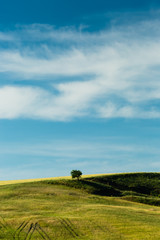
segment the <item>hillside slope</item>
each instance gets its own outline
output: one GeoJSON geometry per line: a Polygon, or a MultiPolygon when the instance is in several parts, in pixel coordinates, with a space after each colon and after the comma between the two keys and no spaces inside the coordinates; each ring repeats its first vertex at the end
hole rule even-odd
{"type": "MultiPolygon", "coordinates": [[[[0,222],[0,239],[12,240],[13,239],[27,239],[38,240],[42,239],[71,240],[75,239],[98,240],[104,239],[117,240],[123,239],[134,240],[146,239],[160,240],[160,231],[159,227],[160,219],[160,207],[147,205],[126,200],[125,198],[131,196],[139,197],[144,197],[143,193],[139,193],[138,182],[141,183],[141,189],[145,180],[154,186],[154,193],[158,194],[157,187],[159,182],[159,174],[153,174],[149,173],[149,175],[140,173],[142,174],[121,174],[92,177],[81,181],[71,180],[49,180],[38,182],[1,186],[0,189],[0,199],[1,203],[0,208],[1,215],[0,222]],[[104,196],[107,194],[114,194],[114,196],[104,196]],[[128,195],[132,192],[132,195],[128,195]]],[[[154,197],[152,191],[148,191],[152,187],[148,184],[147,196],[153,198],[158,198],[158,195],[154,197]]]]}
{"type": "Polygon", "coordinates": [[[127,200],[139,202],[148,204],[153,205],[160,206],[160,173],[127,173],[123,174],[106,175],[89,177],[81,179],[81,181],[64,179],[58,180],[51,180],[45,181],[45,183],[57,185],[63,185],[79,189],[82,189],[87,192],[90,193],[103,196],[115,196],[120,197],[127,200]]]}

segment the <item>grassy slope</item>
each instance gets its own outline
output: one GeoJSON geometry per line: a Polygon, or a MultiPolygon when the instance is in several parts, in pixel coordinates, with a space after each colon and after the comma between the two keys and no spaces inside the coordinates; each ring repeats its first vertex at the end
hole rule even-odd
{"type": "MultiPolygon", "coordinates": [[[[0,185],[4,185],[17,184],[22,183],[33,182],[37,182],[45,180],[52,180],[67,179],[71,179],[71,176],[62,176],[64,177],[59,177],[43,178],[28,179],[16,180],[0,181],[0,185]]],[[[87,178],[99,176],[106,176],[106,174],[94,174],[95,175],[83,175],[82,178],[87,178]]],[[[108,175],[114,175],[112,174],[107,174],[108,175]]]]}
{"type": "MultiPolygon", "coordinates": [[[[112,240],[126,239],[130,240],[149,239],[157,240],[160,239],[160,208],[155,206],[146,205],[139,203],[127,201],[123,198],[131,195],[125,195],[126,187],[128,192],[138,189],[133,183],[140,182],[144,184],[145,180],[149,179],[153,186],[153,179],[158,182],[158,178],[160,175],[156,175],[156,178],[143,175],[117,175],[100,176],[88,179],[84,179],[83,183],[75,181],[63,180],[57,180],[53,181],[49,180],[42,182],[38,182],[0,186],[0,199],[1,203],[0,208],[1,216],[0,235],[0,239],[25,239],[25,234],[29,233],[28,238],[39,240],[40,239],[58,239],[56,240],[83,239],[95,240],[108,239],[112,240]],[[98,184],[102,184],[102,189],[110,184],[112,190],[120,191],[122,195],[118,197],[110,197],[90,194],[86,192],[92,192],[99,188],[98,184]],[[36,227],[33,233],[34,228],[29,232],[29,227],[38,222],[42,229],[36,227]],[[21,226],[15,234],[15,229],[21,226]]],[[[135,190],[134,195],[139,194],[135,190]]]]}

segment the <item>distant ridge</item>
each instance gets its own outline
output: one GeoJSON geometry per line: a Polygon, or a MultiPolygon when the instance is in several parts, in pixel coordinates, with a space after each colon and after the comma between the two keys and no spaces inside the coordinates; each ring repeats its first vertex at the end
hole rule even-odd
{"type": "MultiPolygon", "coordinates": [[[[0,185],[18,184],[19,183],[34,182],[46,180],[54,180],[67,179],[71,179],[71,176],[61,176],[59,177],[55,177],[45,178],[41,178],[27,179],[11,180],[4,180],[0,181],[0,185]]],[[[119,173],[105,173],[101,174],[96,174],[82,175],[82,178],[94,177],[95,175],[95,177],[98,176],[102,176],[116,174],[121,174],[119,173]]]]}
{"type": "MultiPolygon", "coordinates": [[[[71,179],[71,176],[61,176],[59,177],[40,178],[26,179],[10,180],[4,180],[0,181],[0,187],[1,185],[18,184],[23,183],[36,182],[48,180],[54,180],[69,179],[67,180],[71,179]]],[[[151,174],[154,172],[127,172],[123,173],[106,173],[94,174],[82,175],[82,179],[85,178],[100,177],[112,175],[126,175],[143,174],[151,174]]],[[[155,174],[160,174],[159,172],[155,172],[155,174]]]]}

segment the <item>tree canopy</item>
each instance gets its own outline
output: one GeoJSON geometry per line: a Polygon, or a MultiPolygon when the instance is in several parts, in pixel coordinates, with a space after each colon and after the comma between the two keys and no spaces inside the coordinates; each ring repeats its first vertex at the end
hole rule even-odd
{"type": "Polygon", "coordinates": [[[77,178],[79,180],[82,174],[83,173],[79,170],[72,170],[71,173],[72,178],[77,178]]]}

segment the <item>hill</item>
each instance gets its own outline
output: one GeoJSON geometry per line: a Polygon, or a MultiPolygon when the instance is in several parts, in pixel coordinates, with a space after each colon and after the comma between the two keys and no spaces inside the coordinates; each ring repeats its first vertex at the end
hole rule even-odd
{"type": "Polygon", "coordinates": [[[94,240],[109,239],[113,240],[126,239],[130,240],[151,239],[156,240],[160,239],[160,235],[159,224],[160,220],[159,195],[159,189],[160,173],[133,173],[131,174],[118,174],[97,176],[84,178],[80,181],[67,179],[47,180],[35,182],[16,184],[0,186],[0,199],[1,203],[0,208],[1,215],[0,226],[0,239],[34,239],[38,240],[43,239],[61,240],[82,239],[94,240]]]}

